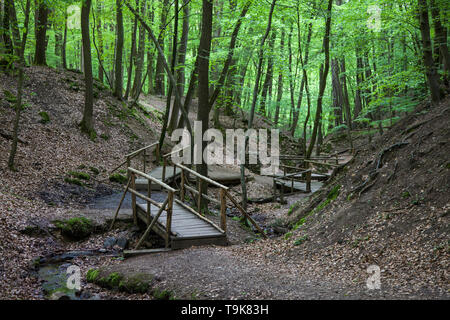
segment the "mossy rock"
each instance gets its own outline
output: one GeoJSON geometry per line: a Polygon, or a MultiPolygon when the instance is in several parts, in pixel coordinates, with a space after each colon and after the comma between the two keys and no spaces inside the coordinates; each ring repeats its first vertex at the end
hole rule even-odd
{"type": "Polygon", "coordinates": [[[68,238],[76,241],[85,239],[91,235],[95,228],[95,227],[91,220],[87,218],[83,217],[77,217],[62,221],[55,221],[54,223],[57,228],[61,230],[62,235],[68,238]]]}
{"type": "Polygon", "coordinates": [[[40,122],[43,124],[49,123],[50,122],[50,118],[47,112],[43,111],[39,112],[39,114],[41,118],[40,122]]]}
{"type": "Polygon", "coordinates": [[[174,300],[174,293],[169,290],[163,290],[156,288],[151,293],[153,297],[157,300],[174,300]]]}
{"type": "Polygon", "coordinates": [[[71,170],[68,174],[74,178],[76,179],[83,180],[87,181],[90,180],[90,175],[86,173],[82,172],[72,171],[71,170]]]}
{"type": "Polygon", "coordinates": [[[306,241],[308,240],[308,236],[306,235],[302,237],[297,239],[296,241],[295,239],[294,246],[298,246],[302,244],[306,241]]]}
{"type": "Polygon", "coordinates": [[[145,274],[137,274],[130,277],[123,279],[120,282],[118,287],[119,291],[120,291],[132,294],[137,293],[147,293],[153,280],[153,276],[145,274]]]}
{"type": "Polygon", "coordinates": [[[113,174],[109,177],[109,179],[112,183],[113,182],[124,184],[128,181],[127,177],[121,174],[117,173],[113,174]]]}
{"type": "Polygon", "coordinates": [[[94,167],[90,166],[89,168],[91,172],[95,175],[98,175],[100,172],[100,170],[94,167]]]}
{"type": "Polygon", "coordinates": [[[66,177],[64,180],[66,183],[80,186],[84,186],[84,183],[80,180],[76,178],[74,178],[66,177]]]}

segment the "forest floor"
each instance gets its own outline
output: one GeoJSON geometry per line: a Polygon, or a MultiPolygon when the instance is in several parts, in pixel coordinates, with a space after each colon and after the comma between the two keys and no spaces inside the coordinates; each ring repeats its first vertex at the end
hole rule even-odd
{"type": "MultiPolygon", "coordinates": [[[[449,274],[450,266],[449,212],[450,164],[448,160],[450,135],[448,125],[450,116],[448,99],[438,108],[432,109],[425,103],[382,135],[368,144],[364,135],[355,137],[356,153],[349,163],[334,172],[333,178],[311,197],[300,194],[289,197],[286,205],[276,203],[252,204],[249,209],[255,219],[269,229],[275,230],[269,240],[258,239],[253,232],[231,217],[228,219],[230,247],[207,246],[131,258],[122,260],[115,250],[105,250],[105,240],[130,232],[130,209],[126,206],[122,209],[118,227],[109,232],[105,227],[110,221],[120,196],[120,185],[108,182],[109,171],[123,161],[123,155],[158,140],[161,124],[161,113],[156,111],[147,115],[116,100],[100,84],[96,83],[95,126],[98,135],[94,141],[81,134],[77,124],[81,119],[83,104],[83,85],[81,74],[41,67],[33,67],[26,70],[24,109],[21,122],[19,147],[16,160],[18,172],[6,170],[11,140],[0,138],[0,299],[41,299],[45,297],[34,259],[73,250],[95,250],[104,254],[76,257],[69,262],[81,267],[83,290],[100,299],[154,299],[153,294],[134,294],[112,291],[85,281],[87,271],[93,267],[105,273],[118,272],[128,277],[138,274],[146,274],[157,289],[170,291],[176,298],[201,299],[337,299],[450,298],[449,274]],[[64,241],[52,222],[79,216],[91,217],[99,229],[87,239],[77,242],[64,241]],[[368,290],[366,286],[369,265],[378,265],[381,270],[381,290],[368,290]],[[67,182],[71,171],[82,171],[90,174],[90,179],[79,186],[67,182]],[[38,114],[46,111],[50,118],[48,123],[38,114]]],[[[0,128],[9,135],[14,114],[10,93],[15,93],[15,82],[11,76],[0,74],[0,128]]],[[[269,187],[254,180],[248,183],[255,196],[272,193],[269,187]]],[[[335,151],[346,147],[345,138],[337,135],[328,139],[335,151]]],[[[164,100],[153,97],[142,102],[161,110],[158,105],[164,106],[164,100]]],[[[221,124],[232,127],[234,121],[221,117],[221,124]]],[[[261,126],[269,126],[261,119],[261,126]]]]}

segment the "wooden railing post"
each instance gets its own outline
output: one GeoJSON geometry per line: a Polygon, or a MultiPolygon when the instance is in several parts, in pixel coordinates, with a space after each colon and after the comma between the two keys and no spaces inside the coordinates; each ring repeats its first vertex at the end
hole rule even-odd
{"type": "Polygon", "coordinates": [[[222,230],[226,233],[227,232],[226,213],[227,206],[226,205],[226,192],[228,192],[224,189],[220,189],[220,193],[221,211],[221,221],[220,226],[222,230]]]}
{"type": "MultiPolygon", "coordinates": [[[[137,217],[136,200],[136,196],[133,192],[132,195],[132,202],[133,220],[134,224],[137,225],[137,217]]],[[[131,189],[134,190],[135,190],[135,175],[134,173],[130,173],[131,175],[131,189]]]]}
{"type": "MultiPolygon", "coordinates": [[[[126,161],[127,168],[130,168],[131,166],[131,157],[129,156],[127,156],[126,161]]],[[[130,173],[127,169],[127,178],[130,179],[131,177],[130,173]]]]}
{"type": "Polygon", "coordinates": [[[306,174],[306,192],[309,193],[311,192],[311,181],[312,173],[310,168],[306,169],[308,170],[306,174]]]}
{"type": "Polygon", "coordinates": [[[172,221],[173,201],[174,197],[174,193],[171,191],[169,191],[168,196],[167,211],[166,230],[166,241],[165,245],[167,249],[168,248],[170,244],[171,225],[172,221]]]}
{"type": "Polygon", "coordinates": [[[201,215],[202,214],[201,210],[202,196],[202,182],[201,178],[198,177],[197,180],[198,194],[197,201],[197,205],[198,211],[201,215]]]}
{"type": "Polygon", "coordinates": [[[146,150],[144,150],[143,153],[143,172],[146,173],[146,150]]]}
{"type": "Polygon", "coordinates": [[[181,173],[181,178],[180,195],[181,201],[184,202],[185,200],[185,172],[182,168],[181,173]]]}
{"type": "MultiPolygon", "coordinates": [[[[147,224],[148,226],[151,222],[151,204],[148,200],[147,202],[147,224]]],[[[148,198],[152,199],[151,198],[151,180],[148,180],[147,194],[148,198]]]]}
{"type": "Polygon", "coordinates": [[[162,182],[165,182],[166,172],[167,160],[164,156],[163,161],[163,165],[162,178],[162,182]]]}

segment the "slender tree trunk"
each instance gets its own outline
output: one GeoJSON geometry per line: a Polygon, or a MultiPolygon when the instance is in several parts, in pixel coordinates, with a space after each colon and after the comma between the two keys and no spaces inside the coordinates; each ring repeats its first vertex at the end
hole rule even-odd
{"type": "MultiPolygon", "coordinates": [[[[199,51],[198,73],[199,81],[199,102],[197,120],[202,122],[202,136],[205,131],[208,130],[209,124],[210,103],[209,92],[209,58],[211,49],[212,31],[213,9],[212,0],[202,0],[202,31],[200,40],[199,51]]],[[[197,164],[196,168],[198,173],[204,176],[208,176],[208,167],[206,162],[202,159],[201,164],[197,164]]],[[[208,186],[207,183],[202,183],[201,193],[207,194],[208,190],[208,186]]],[[[201,145],[202,155],[208,143],[202,141],[202,147],[201,145]]],[[[205,209],[207,204],[204,198],[203,198],[201,209],[205,209]]]]}
{"type": "MultiPolygon", "coordinates": [[[[103,1],[101,1],[97,0],[97,19],[96,31],[97,33],[99,57],[98,58],[100,62],[103,62],[103,39],[101,14],[102,14],[103,1]]],[[[99,66],[98,71],[98,78],[101,83],[105,82],[104,81],[104,74],[103,70],[101,66],[99,66]]]]}
{"type": "MultiPolygon", "coordinates": [[[[278,79],[277,97],[276,100],[276,108],[274,118],[274,122],[277,127],[279,120],[279,118],[281,101],[283,96],[283,69],[281,65],[280,67],[278,79]]],[[[283,61],[284,51],[284,43],[285,31],[283,27],[281,32],[280,49],[280,60],[283,61]]]]}
{"type": "MultiPolygon", "coordinates": [[[[19,128],[20,119],[22,108],[22,99],[23,93],[24,73],[25,63],[24,54],[28,33],[30,6],[30,0],[27,0],[26,4],[25,13],[24,28],[19,54],[19,65],[18,67],[19,75],[17,91],[17,100],[15,106],[16,116],[15,114],[13,129],[13,136],[10,153],[8,161],[8,166],[10,170],[15,170],[15,166],[14,164],[17,151],[19,128]]],[[[16,30],[20,30],[16,20],[16,24],[13,26],[16,30]]],[[[14,0],[10,0],[9,5],[14,6],[14,0]]]]}
{"type": "Polygon", "coordinates": [[[122,8],[122,0],[116,0],[116,12],[117,34],[116,52],[115,69],[115,74],[114,79],[115,83],[114,88],[114,94],[118,99],[122,99],[123,89],[123,57],[124,35],[123,17],[122,8]]]}
{"type": "MultiPolygon", "coordinates": [[[[261,76],[262,71],[262,67],[264,55],[264,45],[267,38],[271,29],[273,13],[276,5],[276,0],[273,0],[271,6],[269,14],[268,21],[265,33],[261,40],[259,48],[258,59],[258,63],[256,76],[251,107],[250,112],[248,127],[250,130],[253,126],[254,116],[256,105],[259,88],[259,84],[261,76]]],[[[241,183],[242,193],[242,204],[245,210],[247,207],[247,191],[245,181],[245,165],[243,162],[240,166],[241,183]]],[[[247,139],[246,137],[245,148],[247,147],[247,139]]]]}
{"type": "Polygon", "coordinates": [[[444,80],[448,86],[450,74],[450,55],[448,50],[447,41],[447,36],[446,31],[444,27],[441,22],[440,10],[435,0],[430,0],[431,13],[435,32],[435,49],[434,53],[435,57],[435,64],[440,68],[442,64],[442,69],[445,73],[444,76],[444,80]]]}
{"type": "Polygon", "coordinates": [[[65,9],[64,20],[64,30],[62,48],[62,67],[65,69],[67,69],[67,58],[66,54],[67,36],[67,13],[65,9]]]}
{"type": "Polygon", "coordinates": [[[260,106],[260,114],[264,116],[266,116],[267,111],[266,108],[266,101],[268,92],[272,85],[273,81],[273,55],[274,45],[276,38],[276,33],[273,29],[272,34],[272,35],[269,41],[269,53],[267,71],[266,75],[262,89],[261,99],[260,106]]]}
{"type": "Polygon", "coordinates": [[[418,0],[419,16],[420,28],[422,37],[423,53],[423,58],[428,84],[431,94],[431,99],[434,106],[438,105],[440,101],[440,85],[439,76],[435,67],[433,59],[430,31],[428,9],[427,0],[418,0]]]}
{"type": "MultiPolygon", "coordinates": [[[[133,25],[131,44],[131,47],[129,59],[129,64],[127,72],[127,86],[125,92],[124,99],[127,100],[131,89],[132,76],[133,68],[133,64],[137,64],[134,62],[136,59],[136,42],[137,28],[138,22],[136,17],[135,17],[133,25]]],[[[139,7],[139,0],[136,0],[136,7],[139,7]]]]}
{"type": "Polygon", "coordinates": [[[93,114],[93,82],[92,63],[91,50],[89,30],[89,16],[91,5],[91,0],[84,0],[83,3],[81,13],[81,26],[83,47],[84,65],[85,89],[85,103],[83,115],[83,118],[80,124],[81,130],[86,133],[90,135],[91,138],[93,138],[94,131],[93,114]]]}
{"type": "MultiPolygon", "coordinates": [[[[145,29],[140,23],[139,30],[139,45],[137,54],[136,67],[134,82],[133,81],[132,95],[133,99],[138,99],[137,94],[138,95],[140,90],[142,79],[142,75],[144,62],[145,46],[145,29]]],[[[145,16],[146,7],[146,3],[144,0],[141,4],[141,16],[145,16]]]]}
{"type": "MultiPolygon", "coordinates": [[[[158,53],[158,55],[156,66],[155,85],[155,94],[163,96],[165,93],[164,74],[164,70],[162,58],[158,53]]],[[[169,0],[163,0],[163,6],[161,11],[160,26],[160,33],[158,39],[159,45],[164,52],[164,42],[167,17],[168,14],[169,0]]]]}
{"type": "Polygon", "coordinates": [[[327,14],[325,26],[325,33],[323,41],[323,47],[325,55],[325,60],[321,67],[320,73],[320,77],[319,92],[317,100],[316,117],[314,122],[314,126],[309,147],[308,147],[305,157],[309,159],[312,153],[314,147],[317,134],[318,128],[321,124],[322,105],[323,95],[325,91],[326,87],[327,79],[329,68],[329,46],[331,23],[331,16],[333,0],[329,0],[328,3],[327,14]]]}
{"type": "Polygon", "coordinates": [[[46,50],[47,40],[46,36],[48,16],[49,10],[44,0],[38,0],[39,4],[38,3],[38,8],[36,11],[36,21],[35,25],[36,25],[35,35],[36,41],[35,50],[34,65],[46,65],[46,50]]]}

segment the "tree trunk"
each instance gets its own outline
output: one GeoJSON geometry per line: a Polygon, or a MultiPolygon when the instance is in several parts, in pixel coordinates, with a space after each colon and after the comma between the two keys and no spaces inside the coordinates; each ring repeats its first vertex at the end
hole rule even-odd
{"type": "Polygon", "coordinates": [[[115,69],[114,82],[115,80],[114,90],[114,94],[118,99],[122,99],[123,89],[123,62],[122,64],[123,57],[124,35],[123,17],[122,8],[122,0],[116,0],[116,13],[117,33],[116,50],[115,69]]]}
{"type": "Polygon", "coordinates": [[[331,16],[333,0],[329,0],[328,4],[326,21],[325,26],[325,33],[323,41],[323,48],[325,55],[325,62],[321,65],[319,91],[317,101],[316,115],[314,123],[314,126],[309,147],[308,147],[305,157],[309,159],[312,153],[314,147],[317,134],[318,128],[321,124],[322,105],[323,95],[326,89],[327,77],[329,69],[329,46],[331,23],[331,16]]]}
{"type": "MultiPolygon", "coordinates": [[[[97,1],[97,16],[98,18],[96,28],[98,43],[98,49],[99,57],[98,58],[101,63],[103,62],[103,39],[101,14],[102,14],[103,1],[97,1]]],[[[101,83],[105,82],[104,81],[104,74],[103,70],[101,66],[99,66],[98,71],[98,78],[101,83]]]]}
{"type": "MultiPolygon", "coordinates": [[[[21,43],[19,51],[19,67],[18,65],[19,75],[17,91],[17,100],[15,105],[15,109],[16,113],[14,121],[12,140],[10,153],[8,161],[8,166],[10,170],[15,170],[14,162],[17,150],[18,140],[19,126],[22,107],[23,84],[24,80],[24,73],[25,63],[24,54],[28,33],[29,20],[30,6],[30,0],[27,0],[26,5],[25,12],[24,29],[21,43]]],[[[18,30],[20,30],[16,20],[16,24],[12,27],[18,30]]],[[[9,5],[14,6],[14,0],[10,0],[9,5]]]]}
{"type": "MultiPolygon", "coordinates": [[[[132,91],[132,95],[133,99],[138,99],[138,95],[140,91],[142,80],[142,75],[144,62],[145,46],[145,28],[140,23],[139,30],[139,45],[137,55],[136,64],[136,68],[132,91]]],[[[145,16],[146,7],[146,3],[144,0],[141,4],[141,16],[145,16]]]]}
{"type": "Polygon", "coordinates": [[[266,116],[266,101],[268,92],[272,85],[273,81],[273,56],[274,52],[273,52],[275,40],[276,40],[276,30],[272,31],[272,35],[269,41],[269,53],[267,71],[265,79],[262,90],[260,108],[260,113],[262,116],[266,116]]]}
{"type": "Polygon", "coordinates": [[[81,130],[86,133],[92,138],[94,137],[93,112],[93,80],[92,65],[91,50],[89,30],[89,16],[91,4],[91,0],[84,0],[83,3],[81,13],[81,20],[82,42],[83,46],[84,66],[85,88],[85,104],[83,114],[83,118],[80,124],[81,130]]]}
{"type": "MultiPolygon", "coordinates": [[[[277,127],[279,120],[279,118],[281,101],[283,96],[283,68],[281,65],[280,67],[278,79],[277,95],[276,102],[276,108],[274,118],[274,122],[277,127]]],[[[284,45],[285,31],[283,27],[281,32],[280,49],[280,60],[283,61],[284,51],[284,45]]]]}
{"type": "MultiPolygon", "coordinates": [[[[132,34],[131,45],[131,47],[129,59],[129,64],[127,72],[127,86],[125,92],[124,99],[127,100],[131,89],[132,76],[133,70],[133,64],[135,64],[136,56],[136,41],[137,27],[138,23],[137,22],[137,18],[134,19],[132,34]]],[[[136,6],[139,7],[139,0],[136,1],[136,6]]]]}
{"type": "MultiPolygon", "coordinates": [[[[159,95],[164,96],[165,92],[164,75],[164,69],[161,55],[158,55],[156,66],[155,83],[155,94],[159,95]]],[[[160,26],[160,33],[158,38],[158,42],[162,50],[164,51],[164,36],[166,27],[169,4],[169,0],[163,0],[163,6],[161,11],[160,26]]]]}
{"type": "MultiPolygon", "coordinates": [[[[199,101],[197,118],[202,124],[202,138],[204,132],[208,130],[209,124],[210,102],[209,95],[209,59],[211,47],[212,33],[212,27],[213,7],[212,0],[202,0],[202,31],[200,40],[199,51],[198,73],[199,85],[199,101]]],[[[197,164],[196,168],[198,173],[204,176],[208,176],[208,167],[206,162],[202,158],[201,164],[197,164]]],[[[207,182],[202,184],[201,192],[207,195],[208,189],[207,182]]],[[[203,197],[202,200],[201,211],[206,207],[207,203],[203,197]]],[[[206,141],[202,141],[202,147],[201,145],[202,154],[207,145],[206,141]]]]}
{"type": "Polygon", "coordinates": [[[444,27],[441,22],[440,11],[438,6],[435,0],[430,0],[431,13],[435,32],[435,49],[434,53],[435,57],[435,64],[440,68],[442,64],[442,69],[445,73],[444,76],[444,80],[448,86],[450,74],[450,55],[448,50],[447,41],[447,36],[446,31],[444,27]]]}
{"type": "Polygon", "coordinates": [[[418,16],[422,38],[423,52],[423,59],[427,77],[429,89],[431,93],[431,99],[434,106],[438,105],[440,100],[440,85],[439,76],[435,67],[433,59],[430,31],[428,10],[427,1],[425,0],[418,0],[419,15],[418,16]]]}
{"type": "Polygon", "coordinates": [[[48,16],[49,10],[44,0],[39,0],[38,9],[36,12],[35,23],[36,27],[35,34],[36,41],[35,50],[34,65],[46,65],[46,50],[47,40],[46,36],[48,16]]]}

